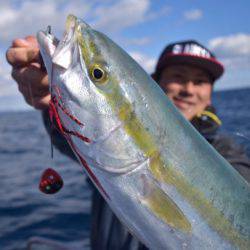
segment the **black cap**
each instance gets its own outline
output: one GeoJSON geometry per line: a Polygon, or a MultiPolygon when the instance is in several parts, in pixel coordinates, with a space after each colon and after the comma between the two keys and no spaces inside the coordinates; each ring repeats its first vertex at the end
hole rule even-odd
{"type": "Polygon", "coordinates": [[[166,66],[176,64],[180,64],[182,63],[198,67],[203,69],[209,73],[212,77],[214,81],[222,75],[224,71],[224,67],[208,49],[196,41],[194,40],[186,40],[188,41],[183,41],[170,44],[164,49],[159,58],[156,68],[155,73],[152,74],[152,77],[157,81],[159,79],[161,72],[166,66]]]}

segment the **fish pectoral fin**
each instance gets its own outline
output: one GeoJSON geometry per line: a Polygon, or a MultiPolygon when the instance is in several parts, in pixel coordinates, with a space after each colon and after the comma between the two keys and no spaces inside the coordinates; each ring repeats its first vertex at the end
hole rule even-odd
{"type": "Polygon", "coordinates": [[[181,231],[186,233],[190,233],[192,228],[190,223],[181,210],[177,205],[160,187],[156,180],[152,178],[145,174],[141,175],[142,181],[142,191],[140,194],[140,199],[142,204],[145,205],[148,209],[154,213],[154,215],[163,221],[170,226],[181,231]]]}

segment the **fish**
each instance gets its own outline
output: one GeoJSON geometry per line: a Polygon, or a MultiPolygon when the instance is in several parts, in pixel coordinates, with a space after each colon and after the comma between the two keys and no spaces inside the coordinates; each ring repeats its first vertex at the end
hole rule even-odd
{"type": "Polygon", "coordinates": [[[41,53],[48,73],[51,94],[50,111],[51,118],[64,136],[91,180],[119,219],[135,237],[151,249],[250,249],[250,199],[249,184],[193,127],[181,114],[154,80],[120,47],[104,34],[92,28],[86,23],[73,15],[69,15],[66,20],[65,31],[60,41],[49,31],[38,31],[37,36],[41,53]]]}

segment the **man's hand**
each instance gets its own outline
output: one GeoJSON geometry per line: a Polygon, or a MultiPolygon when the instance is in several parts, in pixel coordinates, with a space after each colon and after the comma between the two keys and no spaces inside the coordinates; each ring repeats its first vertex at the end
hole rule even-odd
{"type": "Polygon", "coordinates": [[[17,39],[13,40],[12,45],[6,52],[6,58],[12,67],[12,76],[17,83],[19,91],[21,92],[25,99],[27,103],[37,109],[43,110],[49,107],[50,95],[49,90],[49,86],[47,73],[42,66],[41,57],[40,57],[38,44],[36,38],[33,36],[29,36],[24,39],[17,39]]]}

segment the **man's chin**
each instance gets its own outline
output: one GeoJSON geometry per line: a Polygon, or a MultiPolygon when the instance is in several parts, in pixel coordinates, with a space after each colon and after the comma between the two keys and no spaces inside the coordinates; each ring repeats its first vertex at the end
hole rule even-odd
{"type": "Polygon", "coordinates": [[[187,120],[191,120],[195,115],[194,112],[193,107],[190,107],[193,105],[188,104],[188,103],[176,100],[173,101],[174,104],[179,110],[182,114],[187,120]]]}
{"type": "Polygon", "coordinates": [[[194,112],[191,111],[193,110],[180,108],[178,106],[178,108],[184,117],[188,120],[192,120],[195,115],[194,112]]]}

